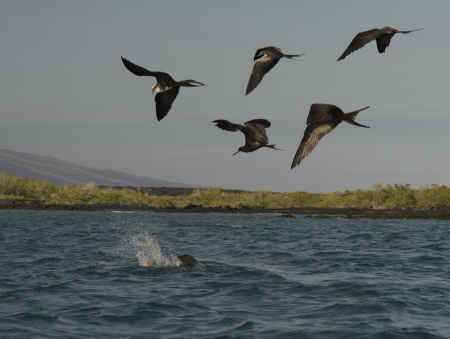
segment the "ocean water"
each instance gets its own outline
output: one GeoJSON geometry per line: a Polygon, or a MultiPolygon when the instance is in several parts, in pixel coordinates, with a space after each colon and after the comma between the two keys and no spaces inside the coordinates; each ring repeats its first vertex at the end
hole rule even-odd
{"type": "Polygon", "coordinates": [[[1,210],[0,215],[0,338],[383,338],[450,338],[450,221],[433,220],[312,219],[299,216],[294,219],[273,218],[271,214],[190,214],[47,211],[21,211],[1,210]],[[177,260],[176,255],[190,254],[203,263],[209,272],[191,272],[177,260]]]}

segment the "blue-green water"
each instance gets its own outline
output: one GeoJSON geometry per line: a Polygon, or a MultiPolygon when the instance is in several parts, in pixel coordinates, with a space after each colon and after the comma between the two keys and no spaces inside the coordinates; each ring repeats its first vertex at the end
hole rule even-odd
{"type": "Polygon", "coordinates": [[[267,214],[188,214],[40,211],[4,211],[0,212],[0,338],[338,338],[450,338],[450,222],[434,220],[330,219],[279,219],[267,214]],[[203,263],[210,272],[189,272],[174,256],[189,253],[203,263]]]}

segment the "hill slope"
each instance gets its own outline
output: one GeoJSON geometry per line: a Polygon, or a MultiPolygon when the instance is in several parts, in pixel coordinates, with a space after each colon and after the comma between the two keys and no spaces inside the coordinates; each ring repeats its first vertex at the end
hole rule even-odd
{"type": "Polygon", "coordinates": [[[0,149],[0,171],[5,172],[9,175],[20,176],[18,177],[46,180],[54,184],[65,184],[74,185],[81,183],[93,182],[97,185],[112,186],[130,186],[153,187],[201,187],[199,186],[160,180],[115,171],[96,168],[64,161],[48,156],[40,156],[28,153],[0,149]]]}

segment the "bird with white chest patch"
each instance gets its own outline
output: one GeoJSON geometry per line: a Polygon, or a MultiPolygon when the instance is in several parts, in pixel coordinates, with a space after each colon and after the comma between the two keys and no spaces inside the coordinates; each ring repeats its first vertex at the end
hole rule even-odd
{"type": "Polygon", "coordinates": [[[121,57],[124,66],[132,73],[138,76],[152,76],[156,78],[157,84],[150,89],[152,89],[152,93],[157,92],[155,99],[157,120],[160,121],[167,115],[172,106],[172,104],[178,95],[180,87],[196,87],[205,86],[205,85],[194,80],[175,81],[169,74],[162,72],[153,72],[132,63],[125,58],[121,57]]]}
{"type": "Polygon", "coordinates": [[[283,54],[280,48],[269,46],[257,50],[254,57],[254,61],[263,58],[255,63],[249,80],[245,95],[247,95],[255,89],[260,83],[265,75],[278,63],[281,58],[288,58],[288,59],[300,61],[301,60],[293,59],[293,57],[299,57],[305,54],[295,55],[291,55],[283,54]]]}

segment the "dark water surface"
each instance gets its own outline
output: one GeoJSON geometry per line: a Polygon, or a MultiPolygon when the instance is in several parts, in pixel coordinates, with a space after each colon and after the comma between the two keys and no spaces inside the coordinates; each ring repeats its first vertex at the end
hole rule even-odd
{"type": "Polygon", "coordinates": [[[20,211],[2,210],[0,214],[0,338],[338,338],[450,338],[450,222],[434,220],[332,219],[281,219],[265,214],[189,214],[39,211],[20,211]],[[207,266],[208,273],[189,272],[174,256],[189,253],[207,266]]]}

